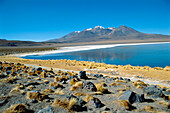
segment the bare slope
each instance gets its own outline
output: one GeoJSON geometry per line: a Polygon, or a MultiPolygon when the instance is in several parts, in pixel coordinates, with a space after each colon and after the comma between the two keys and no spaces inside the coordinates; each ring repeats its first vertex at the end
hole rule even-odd
{"type": "Polygon", "coordinates": [[[55,39],[47,41],[48,42],[68,43],[89,42],[107,41],[112,40],[139,40],[156,39],[170,39],[170,36],[168,35],[154,34],[150,34],[142,33],[131,28],[123,25],[122,25],[117,28],[113,27],[107,28],[105,28],[101,26],[97,26],[94,28],[86,29],[82,31],[76,31],[68,34],[58,39],[55,39]]]}

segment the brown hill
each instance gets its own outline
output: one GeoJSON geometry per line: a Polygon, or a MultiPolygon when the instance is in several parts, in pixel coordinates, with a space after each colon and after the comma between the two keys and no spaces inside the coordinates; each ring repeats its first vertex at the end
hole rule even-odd
{"type": "Polygon", "coordinates": [[[107,41],[119,40],[145,40],[150,39],[148,40],[155,39],[170,39],[170,36],[168,35],[154,34],[150,34],[142,33],[131,28],[123,25],[122,25],[117,28],[113,27],[107,28],[105,28],[101,26],[97,26],[94,28],[86,29],[82,31],[76,31],[68,34],[58,39],[55,39],[46,41],[46,42],[69,43],[89,42],[107,41]]]}
{"type": "Polygon", "coordinates": [[[10,40],[0,39],[0,46],[8,46],[12,47],[19,46],[40,46],[45,43],[38,42],[26,41],[22,41],[10,40]]]}

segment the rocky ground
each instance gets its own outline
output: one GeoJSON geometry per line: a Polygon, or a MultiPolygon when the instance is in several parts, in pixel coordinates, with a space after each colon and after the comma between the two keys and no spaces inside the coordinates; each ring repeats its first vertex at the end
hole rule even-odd
{"type": "Polygon", "coordinates": [[[38,67],[27,66],[23,64],[18,63],[0,62],[0,113],[54,113],[77,112],[117,113],[134,112],[151,113],[149,112],[158,113],[156,112],[166,113],[170,112],[170,87],[160,87],[156,85],[150,85],[143,82],[139,80],[137,81],[133,81],[127,78],[106,76],[100,74],[86,73],[86,71],[81,71],[77,72],[60,70],[49,69],[45,69],[38,67]]]}

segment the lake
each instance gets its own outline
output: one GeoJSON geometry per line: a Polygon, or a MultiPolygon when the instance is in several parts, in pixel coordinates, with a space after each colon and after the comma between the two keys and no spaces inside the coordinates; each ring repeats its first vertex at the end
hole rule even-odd
{"type": "Polygon", "coordinates": [[[133,66],[141,66],[160,67],[164,67],[168,65],[170,66],[170,43],[166,43],[162,44],[154,44],[136,45],[120,46],[109,48],[100,49],[88,50],[72,52],[59,53],[44,55],[31,55],[22,57],[22,58],[29,59],[39,59],[43,60],[54,59],[66,59],[82,61],[93,61],[103,63],[103,62],[107,64],[125,65],[129,64],[133,66]]]}

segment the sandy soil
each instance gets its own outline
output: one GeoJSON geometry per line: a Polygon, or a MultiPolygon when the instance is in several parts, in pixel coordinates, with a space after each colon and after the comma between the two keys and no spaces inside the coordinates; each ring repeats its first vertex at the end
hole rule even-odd
{"type": "Polygon", "coordinates": [[[143,67],[127,65],[126,66],[118,65],[108,65],[103,63],[99,63],[84,61],[79,61],[73,60],[75,61],[67,60],[41,60],[23,59],[18,57],[8,56],[1,56],[0,59],[0,61],[5,61],[17,63],[19,62],[20,63],[31,65],[47,67],[52,68],[57,68],[61,69],[78,71],[85,70],[89,72],[98,73],[100,73],[111,76],[127,77],[132,78],[136,78],[144,80],[148,80],[153,81],[153,84],[163,83],[168,86],[170,85],[170,73],[169,68],[162,68],[158,67],[152,68],[147,66],[143,67]],[[117,74],[111,72],[113,71],[117,71],[117,74]]]}

